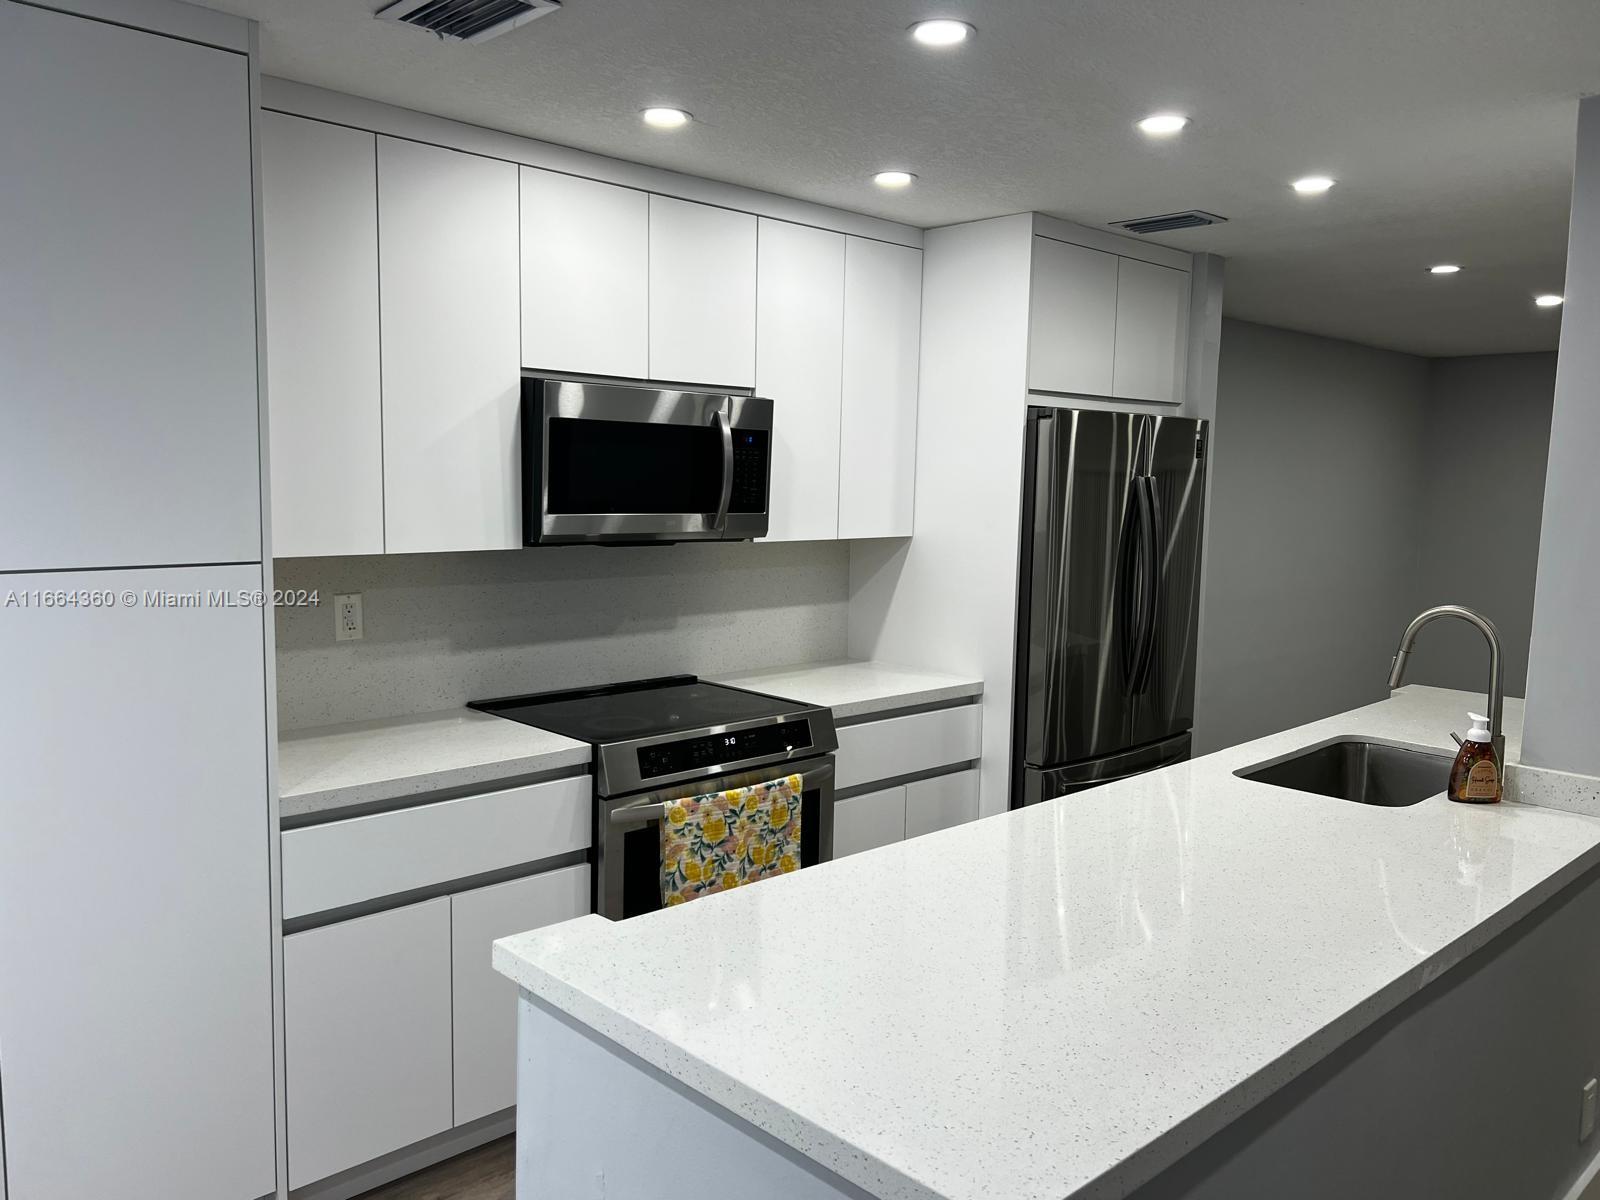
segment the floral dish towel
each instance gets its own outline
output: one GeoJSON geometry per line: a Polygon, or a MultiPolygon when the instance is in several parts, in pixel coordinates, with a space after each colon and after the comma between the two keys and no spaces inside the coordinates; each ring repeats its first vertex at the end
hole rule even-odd
{"type": "Polygon", "coordinates": [[[701,795],[672,802],[660,824],[663,902],[669,906],[798,869],[800,863],[803,778],[799,774],[749,787],[701,795]]]}

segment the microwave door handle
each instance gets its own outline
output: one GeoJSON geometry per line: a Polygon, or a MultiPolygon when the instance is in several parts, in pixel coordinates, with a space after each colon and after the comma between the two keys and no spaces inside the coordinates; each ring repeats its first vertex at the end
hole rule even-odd
{"type": "Polygon", "coordinates": [[[719,507],[713,522],[713,529],[725,530],[732,496],[735,463],[731,421],[728,411],[731,402],[726,402],[712,415],[712,423],[720,432],[722,448],[722,475],[719,507]]]}

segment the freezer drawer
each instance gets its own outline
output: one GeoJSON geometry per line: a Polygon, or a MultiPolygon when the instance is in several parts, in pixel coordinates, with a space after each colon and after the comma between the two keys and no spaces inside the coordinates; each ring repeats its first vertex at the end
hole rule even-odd
{"type": "Polygon", "coordinates": [[[1191,753],[1192,735],[1186,731],[1179,735],[1104,758],[1046,768],[1026,767],[1023,773],[1023,804],[1032,804],[1132,777],[1188,759],[1191,753]]]}

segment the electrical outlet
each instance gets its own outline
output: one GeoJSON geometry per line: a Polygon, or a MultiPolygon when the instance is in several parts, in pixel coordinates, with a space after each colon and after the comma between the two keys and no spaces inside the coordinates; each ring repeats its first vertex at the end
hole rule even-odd
{"type": "Polygon", "coordinates": [[[362,593],[338,594],[334,598],[335,604],[336,626],[335,636],[337,641],[360,640],[364,637],[363,624],[362,593]]]}
{"type": "Polygon", "coordinates": [[[1580,1141],[1587,1140],[1594,1132],[1596,1121],[1597,1090],[1600,1090],[1600,1081],[1592,1078],[1583,1085],[1580,1113],[1580,1141]]]}

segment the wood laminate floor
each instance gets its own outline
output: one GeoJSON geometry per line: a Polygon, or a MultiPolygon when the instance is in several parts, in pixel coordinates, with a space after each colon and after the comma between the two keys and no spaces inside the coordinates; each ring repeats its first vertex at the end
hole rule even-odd
{"type": "Polygon", "coordinates": [[[514,1136],[507,1136],[415,1174],[363,1194],[358,1200],[514,1200],[514,1136]]]}

